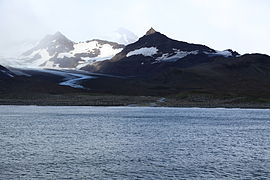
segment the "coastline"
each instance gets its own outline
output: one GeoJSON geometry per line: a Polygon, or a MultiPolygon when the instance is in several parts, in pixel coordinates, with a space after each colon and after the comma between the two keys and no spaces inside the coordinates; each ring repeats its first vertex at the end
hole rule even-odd
{"type": "Polygon", "coordinates": [[[187,96],[183,97],[175,96],[170,96],[166,97],[162,96],[132,96],[120,95],[86,94],[30,94],[22,96],[14,95],[7,95],[5,96],[1,95],[0,100],[0,105],[14,105],[23,106],[27,105],[40,106],[105,106],[109,106],[144,107],[161,107],[196,108],[233,108],[256,109],[270,109],[270,101],[265,100],[265,101],[250,98],[242,97],[231,97],[227,98],[221,97],[214,97],[198,95],[187,96]]]}

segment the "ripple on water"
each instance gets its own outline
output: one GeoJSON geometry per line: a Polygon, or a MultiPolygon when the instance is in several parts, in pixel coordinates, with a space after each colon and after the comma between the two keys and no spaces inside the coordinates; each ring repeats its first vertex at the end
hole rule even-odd
{"type": "Polygon", "coordinates": [[[270,110],[213,109],[187,108],[149,108],[127,107],[46,107],[24,106],[0,106],[0,179],[32,179],[36,178],[57,179],[71,178],[70,179],[199,179],[270,179],[270,110]]]}

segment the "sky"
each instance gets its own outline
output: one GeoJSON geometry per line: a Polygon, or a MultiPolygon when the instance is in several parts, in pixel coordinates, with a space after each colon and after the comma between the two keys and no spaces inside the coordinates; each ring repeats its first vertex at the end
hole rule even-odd
{"type": "Polygon", "coordinates": [[[83,41],[95,38],[102,38],[106,37],[118,28],[125,28],[131,31],[140,37],[151,27],[174,39],[195,43],[203,44],[217,50],[232,49],[237,51],[242,54],[258,52],[270,55],[270,0],[161,0],[0,0],[0,55],[12,55],[13,51],[17,44],[22,44],[22,42],[33,42],[42,38],[47,34],[51,34],[60,31],[70,39],[74,41],[83,41]]]}

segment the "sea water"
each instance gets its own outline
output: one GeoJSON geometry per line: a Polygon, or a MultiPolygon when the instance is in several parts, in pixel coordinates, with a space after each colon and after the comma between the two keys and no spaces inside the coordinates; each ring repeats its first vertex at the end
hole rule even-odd
{"type": "Polygon", "coordinates": [[[270,110],[246,109],[218,109],[196,108],[165,108],[133,107],[60,107],[14,106],[0,106],[0,179],[270,179],[270,110]]]}

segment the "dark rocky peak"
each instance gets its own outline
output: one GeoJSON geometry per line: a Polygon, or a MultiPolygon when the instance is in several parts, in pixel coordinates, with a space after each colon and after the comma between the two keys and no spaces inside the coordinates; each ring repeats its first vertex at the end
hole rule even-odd
{"type": "Polygon", "coordinates": [[[145,35],[148,36],[146,35],[150,35],[156,33],[158,32],[153,28],[151,27],[146,33],[145,35]]]}
{"type": "Polygon", "coordinates": [[[39,45],[43,46],[47,46],[48,44],[55,43],[53,44],[58,43],[65,43],[69,42],[69,43],[73,41],[70,40],[60,32],[59,31],[54,34],[45,36],[45,38],[44,38],[40,41],[39,45]]]}
{"type": "Polygon", "coordinates": [[[123,53],[127,53],[134,50],[146,47],[156,47],[159,51],[161,53],[172,53],[176,51],[174,50],[184,51],[188,51],[188,52],[192,51],[196,51],[213,53],[216,51],[215,50],[203,45],[198,44],[194,44],[181,41],[174,40],[159,32],[151,28],[151,29],[147,31],[147,33],[136,42],[127,46],[126,47],[123,51],[123,53]]]}
{"type": "Polygon", "coordinates": [[[44,37],[41,41],[57,40],[60,39],[67,39],[61,32],[57,31],[57,32],[53,34],[49,34],[44,37]]]}
{"type": "Polygon", "coordinates": [[[240,56],[240,54],[236,51],[231,50],[233,49],[227,49],[227,51],[231,52],[232,56],[235,57],[240,56]]]}
{"type": "Polygon", "coordinates": [[[58,31],[54,34],[52,35],[55,37],[66,37],[59,31],[58,31]]]}

